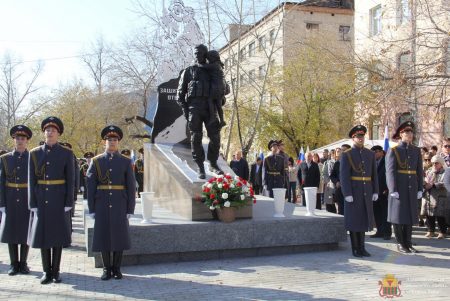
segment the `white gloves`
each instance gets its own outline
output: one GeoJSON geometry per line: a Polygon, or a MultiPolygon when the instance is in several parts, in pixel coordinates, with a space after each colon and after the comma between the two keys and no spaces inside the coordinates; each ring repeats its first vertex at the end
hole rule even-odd
{"type": "Polygon", "coordinates": [[[4,207],[0,207],[0,211],[2,214],[6,214],[5,213],[6,208],[4,207]]]}
{"type": "Polygon", "coordinates": [[[67,212],[71,210],[73,208],[71,207],[64,207],[64,211],[67,212]]]}
{"type": "Polygon", "coordinates": [[[378,194],[376,193],[374,193],[372,197],[372,201],[377,201],[378,199],[378,194]]]}
{"type": "Polygon", "coordinates": [[[87,215],[93,219],[95,219],[95,213],[88,213],[87,215]]]}
{"type": "Polygon", "coordinates": [[[82,192],[84,192],[84,187],[82,185],[80,188],[81,193],[82,192]]]}
{"type": "Polygon", "coordinates": [[[267,185],[264,185],[263,188],[265,190],[267,190],[267,185]]]}
{"type": "Polygon", "coordinates": [[[346,198],[345,196],[345,201],[349,202],[353,202],[353,197],[351,196],[347,196],[346,198]]]}
{"type": "Polygon", "coordinates": [[[422,191],[418,191],[417,194],[417,199],[421,199],[422,198],[423,192],[422,191]]]}
{"type": "Polygon", "coordinates": [[[399,195],[398,192],[394,192],[390,194],[390,196],[396,199],[399,199],[399,195]]]}
{"type": "Polygon", "coordinates": [[[36,214],[37,214],[37,208],[30,208],[30,211],[36,214]]]}
{"type": "Polygon", "coordinates": [[[132,215],[133,214],[127,214],[127,219],[129,219],[132,215]]]}

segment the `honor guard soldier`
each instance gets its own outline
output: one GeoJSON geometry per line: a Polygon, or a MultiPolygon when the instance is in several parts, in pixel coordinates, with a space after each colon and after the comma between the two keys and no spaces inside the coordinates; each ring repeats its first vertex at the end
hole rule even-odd
{"type": "Polygon", "coordinates": [[[0,211],[3,216],[0,228],[0,242],[8,244],[9,253],[11,265],[8,274],[12,276],[18,273],[27,274],[30,272],[27,264],[27,257],[29,249],[27,242],[28,229],[30,214],[28,207],[28,193],[27,189],[28,185],[28,159],[29,153],[27,149],[28,142],[32,135],[32,131],[27,127],[23,125],[16,125],[10,129],[10,135],[14,140],[15,148],[12,152],[5,154],[0,157],[0,211]],[[20,243],[20,260],[18,247],[20,243]]]}
{"type": "Polygon", "coordinates": [[[83,157],[86,161],[82,163],[81,167],[80,168],[80,179],[81,189],[83,193],[83,199],[87,199],[87,171],[93,157],[94,157],[94,153],[90,152],[86,152],[83,157]]]}
{"type": "Polygon", "coordinates": [[[353,147],[343,153],[340,160],[340,180],[342,191],[345,201],[344,217],[346,230],[350,232],[352,252],[353,256],[357,257],[370,256],[365,247],[365,231],[371,231],[374,223],[372,202],[378,200],[378,181],[376,161],[374,152],[364,147],[365,135],[367,131],[366,127],[362,125],[357,125],[350,130],[349,136],[353,141],[353,147]]]}
{"type": "Polygon", "coordinates": [[[136,181],[138,184],[138,191],[140,197],[140,193],[143,192],[143,188],[144,168],[144,163],[143,152],[143,148],[140,148],[138,152],[140,153],[140,158],[138,158],[135,162],[135,175],[136,181]]]}
{"type": "Polygon", "coordinates": [[[274,197],[272,188],[284,188],[285,182],[284,184],[285,178],[285,170],[284,166],[285,166],[283,157],[277,154],[278,150],[278,144],[276,140],[270,140],[268,144],[268,148],[272,151],[272,154],[268,156],[264,159],[264,181],[266,188],[269,192],[270,197],[272,198],[274,197]]]}
{"type": "Polygon", "coordinates": [[[418,199],[422,199],[423,183],[423,170],[422,159],[420,149],[412,144],[414,133],[414,122],[408,121],[401,124],[397,129],[392,139],[400,139],[399,144],[389,150],[386,156],[386,176],[388,188],[390,193],[388,203],[388,222],[393,223],[394,232],[397,242],[397,248],[400,253],[416,253],[418,252],[412,245],[411,239],[412,235],[412,225],[418,223],[418,214],[417,210],[418,204],[418,199]]]}
{"type": "Polygon", "coordinates": [[[113,277],[116,279],[122,279],[122,274],[120,270],[123,251],[130,249],[131,243],[130,244],[129,225],[128,218],[134,213],[135,203],[135,179],[131,160],[118,152],[119,142],[123,136],[122,130],[118,126],[111,125],[103,129],[101,133],[101,137],[105,142],[106,147],[104,153],[93,158],[87,173],[88,191],[88,201],[89,213],[95,220],[94,227],[92,252],[101,252],[103,264],[103,273],[101,277],[102,280],[107,280],[113,277]],[[111,263],[111,252],[113,253],[112,264],[111,263]]]}
{"type": "Polygon", "coordinates": [[[73,206],[75,176],[74,167],[74,156],[72,151],[58,143],[59,136],[63,134],[64,128],[62,121],[58,118],[53,116],[42,120],[41,129],[44,133],[45,140],[44,144],[30,151],[28,189],[29,207],[33,214],[29,236],[29,243],[32,248],[40,248],[44,274],[41,280],[41,284],[47,284],[53,281],[57,283],[61,283],[60,267],[62,248],[70,245],[71,239],[70,212],[73,206]]]}

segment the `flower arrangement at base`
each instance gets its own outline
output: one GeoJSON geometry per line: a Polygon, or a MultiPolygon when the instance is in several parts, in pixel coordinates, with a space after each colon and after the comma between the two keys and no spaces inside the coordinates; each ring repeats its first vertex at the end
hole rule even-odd
{"type": "Polygon", "coordinates": [[[233,177],[229,174],[225,174],[209,179],[202,187],[202,197],[204,204],[212,210],[221,208],[222,207],[242,207],[247,205],[250,200],[256,203],[253,190],[247,181],[237,176],[233,177]]]}

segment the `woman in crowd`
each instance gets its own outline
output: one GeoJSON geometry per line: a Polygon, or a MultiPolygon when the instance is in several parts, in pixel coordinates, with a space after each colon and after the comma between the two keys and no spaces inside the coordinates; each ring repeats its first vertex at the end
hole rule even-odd
{"type": "Polygon", "coordinates": [[[314,153],[313,156],[313,161],[318,164],[319,168],[320,176],[320,181],[319,186],[317,192],[317,206],[316,204],[317,209],[321,209],[321,204],[322,206],[324,188],[323,175],[323,168],[324,164],[322,163],[321,163],[319,155],[316,153],[314,153]]]}
{"type": "Polygon", "coordinates": [[[288,176],[289,180],[288,187],[288,202],[296,203],[297,199],[296,192],[297,177],[298,169],[298,165],[295,165],[292,157],[289,157],[288,162],[288,176]]]}

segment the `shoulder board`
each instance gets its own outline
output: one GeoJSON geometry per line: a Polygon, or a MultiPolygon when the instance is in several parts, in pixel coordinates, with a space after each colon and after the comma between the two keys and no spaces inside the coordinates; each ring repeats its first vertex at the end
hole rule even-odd
{"type": "Polygon", "coordinates": [[[32,152],[38,151],[41,147],[42,146],[38,146],[30,150],[30,154],[32,152]]]}
{"type": "Polygon", "coordinates": [[[132,160],[128,157],[122,154],[120,154],[122,157],[126,159],[131,161],[132,160]]]}
{"type": "Polygon", "coordinates": [[[6,157],[11,154],[11,152],[7,152],[9,153],[6,153],[0,156],[0,158],[6,157]]]}
{"type": "Polygon", "coordinates": [[[394,145],[396,146],[391,147],[391,149],[397,148],[398,146],[399,145],[394,145]]]}
{"type": "Polygon", "coordinates": [[[92,158],[92,160],[97,159],[103,155],[104,154],[100,154],[92,158]]]}
{"type": "Polygon", "coordinates": [[[70,150],[68,151],[73,152],[73,150],[65,146],[60,144],[60,146],[67,150],[70,150]]]}
{"type": "Polygon", "coordinates": [[[344,153],[348,152],[352,150],[352,148],[350,148],[346,150],[345,149],[344,153]]]}

